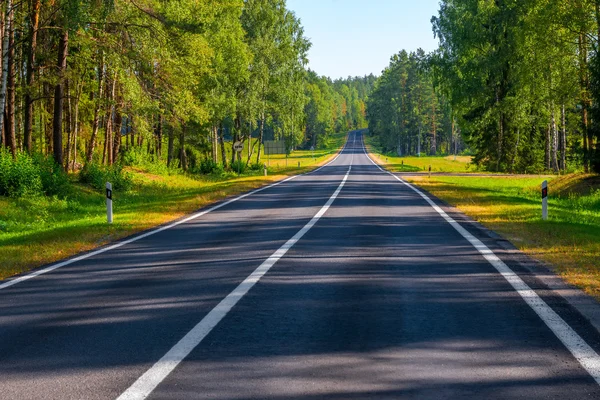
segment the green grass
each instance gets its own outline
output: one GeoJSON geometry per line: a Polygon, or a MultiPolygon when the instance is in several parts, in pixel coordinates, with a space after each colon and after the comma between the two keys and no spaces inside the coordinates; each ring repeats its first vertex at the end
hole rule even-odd
{"type": "Polygon", "coordinates": [[[393,172],[423,172],[428,171],[431,165],[431,172],[456,172],[460,173],[471,172],[479,172],[471,162],[473,157],[467,156],[425,156],[417,157],[411,156],[401,157],[390,154],[382,154],[380,150],[376,145],[374,138],[365,134],[365,142],[373,158],[380,164],[385,165],[387,169],[393,172]]]}
{"type": "Polygon", "coordinates": [[[501,177],[435,176],[429,178],[425,176],[411,177],[407,179],[432,193],[506,238],[526,253],[549,264],[568,282],[578,286],[588,293],[600,300],[600,184],[600,177],[592,175],[575,174],[561,177],[525,177],[521,176],[501,177]],[[545,179],[549,180],[549,220],[545,221],[541,220],[541,205],[540,184],[545,179]]]}
{"type": "MultiPolygon", "coordinates": [[[[343,145],[348,133],[335,133],[328,137],[324,146],[313,151],[307,150],[295,150],[288,157],[284,154],[266,155],[264,152],[264,147],[261,147],[261,155],[260,164],[267,165],[270,172],[274,173],[296,171],[294,172],[302,171],[313,166],[317,162],[324,159],[337,152],[343,145]]],[[[248,143],[246,142],[241,154],[241,160],[245,163],[248,157],[248,143]]],[[[225,146],[226,150],[228,165],[231,161],[231,142],[226,142],[225,146]]],[[[256,163],[256,149],[249,163],[251,165],[256,163]]],[[[221,155],[219,150],[218,158],[221,163],[221,155]]]]}
{"type": "Polygon", "coordinates": [[[263,176],[263,171],[250,172],[242,176],[232,173],[194,177],[172,172],[156,174],[156,169],[140,168],[127,168],[133,177],[133,188],[125,192],[115,191],[113,196],[114,206],[114,223],[109,226],[106,222],[104,193],[77,183],[72,183],[71,194],[65,199],[44,197],[22,198],[0,197],[0,280],[36,267],[88,250],[129,235],[181,217],[220,199],[242,193],[280,179],[287,175],[305,172],[324,163],[336,153],[344,142],[345,134],[333,135],[329,148],[313,152],[305,151],[294,151],[288,159],[288,168],[285,167],[285,156],[279,156],[271,160],[268,177],[263,176]]]}

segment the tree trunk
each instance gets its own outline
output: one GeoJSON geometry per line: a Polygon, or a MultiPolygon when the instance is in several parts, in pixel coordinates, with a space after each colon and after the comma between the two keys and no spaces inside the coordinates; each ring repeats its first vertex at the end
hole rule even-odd
{"type": "Polygon", "coordinates": [[[98,70],[98,90],[96,96],[96,103],[94,111],[94,117],[92,125],[92,132],[87,151],[86,158],[86,163],[91,163],[93,159],[93,154],[95,149],[97,138],[99,126],[100,118],[100,112],[102,101],[104,85],[105,76],[104,65],[104,57],[102,53],[100,56],[101,57],[100,64],[98,70]]]}
{"type": "Polygon", "coordinates": [[[174,131],[172,127],[170,127],[168,137],[168,143],[167,166],[170,167],[172,163],[174,147],[174,131]]]}
{"type": "Polygon", "coordinates": [[[580,92],[582,107],[582,125],[583,147],[583,158],[584,170],[587,174],[589,171],[589,152],[588,139],[589,135],[588,116],[589,94],[589,83],[587,61],[587,37],[585,32],[581,32],[578,37],[579,53],[580,92]]]}
{"type": "Polygon", "coordinates": [[[73,149],[73,160],[71,168],[74,172],[75,168],[75,165],[77,162],[78,134],[79,130],[79,103],[83,86],[83,82],[80,82],[76,93],[75,104],[74,116],[73,131],[74,138],[73,139],[74,144],[73,149]]]}
{"type": "Polygon", "coordinates": [[[59,41],[57,66],[59,81],[55,87],[53,123],[53,150],[55,162],[62,166],[63,163],[62,127],[64,91],[64,79],[67,63],[68,41],[68,30],[64,29],[59,41]]]}
{"type": "Polygon", "coordinates": [[[263,109],[261,115],[260,128],[259,132],[258,145],[257,160],[257,164],[261,163],[260,162],[261,156],[261,147],[263,143],[264,135],[265,114],[263,109]]]}
{"type": "Polygon", "coordinates": [[[185,148],[185,141],[186,125],[184,122],[182,125],[180,137],[180,167],[184,170],[182,171],[187,171],[187,156],[185,148]]]}
{"type": "Polygon", "coordinates": [[[110,91],[107,95],[107,99],[110,105],[107,112],[106,119],[106,125],[105,130],[107,145],[107,161],[109,165],[113,165],[114,161],[114,155],[113,151],[114,145],[114,123],[115,105],[116,83],[117,73],[115,72],[111,82],[110,91]]]}
{"type": "Polygon", "coordinates": [[[500,165],[502,157],[503,146],[504,134],[504,124],[505,124],[503,112],[500,112],[499,121],[499,130],[497,148],[497,159],[496,172],[500,172],[500,165]]]}
{"type": "Polygon", "coordinates": [[[163,128],[163,121],[162,116],[160,113],[158,116],[158,120],[157,122],[155,131],[156,135],[156,150],[157,158],[159,161],[162,155],[162,150],[163,128]]]}
{"type": "Polygon", "coordinates": [[[67,96],[66,117],[67,125],[66,123],[67,131],[67,142],[66,151],[65,164],[64,168],[67,172],[69,170],[70,160],[72,141],[72,103],[70,93],[70,83],[68,78],[65,83],[65,87],[67,96]]]}
{"type": "Polygon", "coordinates": [[[102,164],[106,166],[107,161],[108,149],[108,145],[107,134],[106,130],[108,129],[107,126],[106,115],[102,117],[101,125],[105,127],[105,138],[103,147],[102,160],[102,164]]]}
{"type": "Polygon", "coordinates": [[[551,143],[552,147],[551,152],[551,166],[555,173],[559,171],[558,158],[558,136],[556,120],[555,115],[555,108],[552,104],[551,119],[551,124],[552,128],[551,137],[551,143]]]}
{"type": "Polygon", "coordinates": [[[4,126],[5,124],[4,112],[6,107],[7,95],[7,89],[9,69],[9,65],[8,61],[9,55],[9,48],[10,32],[12,28],[12,19],[13,15],[12,4],[12,0],[6,0],[6,12],[4,20],[2,50],[2,73],[0,93],[0,128],[2,144],[6,145],[6,138],[4,126]]]}
{"type": "Polygon", "coordinates": [[[35,54],[37,47],[37,39],[39,23],[39,19],[41,4],[41,0],[30,0],[29,33],[29,45],[27,49],[26,83],[24,118],[24,147],[26,151],[31,152],[32,150],[32,137],[33,115],[33,99],[31,93],[34,79],[35,59],[35,54]]]}
{"type": "Polygon", "coordinates": [[[121,135],[123,119],[120,110],[120,105],[119,108],[115,110],[113,132],[113,140],[112,157],[113,155],[112,162],[113,164],[118,162],[121,145],[122,133],[121,135]]]}
{"type": "Polygon", "coordinates": [[[551,124],[549,124],[546,130],[545,139],[545,168],[546,170],[550,170],[551,166],[551,124]]]}
{"type": "Polygon", "coordinates": [[[13,156],[16,156],[16,151],[17,147],[15,131],[15,101],[16,97],[15,94],[16,90],[15,83],[15,42],[14,11],[11,10],[9,35],[8,62],[7,90],[6,113],[6,117],[7,119],[5,124],[6,134],[6,144],[10,149],[13,156]]]}
{"type": "Polygon", "coordinates": [[[432,108],[432,138],[430,150],[431,155],[434,156],[437,154],[437,136],[436,115],[435,93],[434,91],[433,95],[432,108]]]}
{"type": "Polygon", "coordinates": [[[565,106],[563,103],[561,111],[561,130],[560,147],[561,157],[560,168],[562,171],[566,171],[566,154],[567,150],[566,139],[567,134],[566,131],[566,123],[565,106]]]}
{"type": "Polygon", "coordinates": [[[250,163],[255,150],[258,143],[258,138],[253,144],[252,141],[252,136],[253,126],[251,122],[249,127],[248,142],[248,152],[247,163],[245,164],[249,165],[250,163]]]}
{"type": "Polygon", "coordinates": [[[222,163],[224,168],[227,168],[227,159],[225,146],[224,139],[224,131],[223,124],[221,121],[219,132],[219,140],[221,149],[221,153],[222,163]]]}
{"type": "Polygon", "coordinates": [[[517,128],[517,138],[515,146],[515,150],[513,156],[511,166],[511,173],[514,173],[515,169],[516,161],[518,156],[518,152],[520,141],[520,130],[521,129],[517,128]]]}
{"type": "Polygon", "coordinates": [[[212,127],[211,138],[212,158],[212,159],[215,164],[218,163],[218,128],[215,122],[212,127]]]}

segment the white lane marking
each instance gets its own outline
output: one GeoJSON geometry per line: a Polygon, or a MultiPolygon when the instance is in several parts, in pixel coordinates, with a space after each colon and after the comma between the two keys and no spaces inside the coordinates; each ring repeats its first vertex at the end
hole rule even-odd
{"type": "Polygon", "coordinates": [[[351,164],[346,174],[336,190],[327,202],[307,224],[266,260],[215,307],[189,332],[157,362],[116,399],[119,400],[139,400],[146,399],[154,390],[178,365],[211,331],[228,313],[236,304],[271,268],[281,258],[306,234],[325,213],[337,197],[348,179],[351,169],[351,164]]]}
{"type": "Polygon", "coordinates": [[[82,255],[49,266],[26,275],[21,276],[0,284],[0,290],[10,287],[19,283],[50,272],[55,270],[92,257],[113,250],[158,233],[172,228],[203,216],[247,197],[282,184],[302,176],[313,174],[335,162],[344,151],[347,145],[348,140],[342,149],[336,156],[336,157],[324,165],[310,172],[293,176],[258,189],[214,206],[208,209],[167,225],[134,237],[82,255]]]}
{"type": "Polygon", "coordinates": [[[387,173],[403,184],[411,189],[421,197],[475,248],[505,279],[552,331],[597,383],[600,384],[600,357],[578,334],[570,325],[566,322],[533,290],[490,249],[482,242],[471,234],[437,205],[426,195],[414,186],[388,171],[384,170],[371,159],[363,145],[363,150],[368,159],[383,172],[387,173]]]}

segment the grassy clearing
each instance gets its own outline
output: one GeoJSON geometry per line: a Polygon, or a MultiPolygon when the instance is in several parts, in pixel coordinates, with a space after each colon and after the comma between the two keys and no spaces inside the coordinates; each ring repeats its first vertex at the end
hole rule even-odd
{"type": "Polygon", "coordinates": [[[376,146],[372,137],[365,135],[365,142],[372,157],[377,162],[386,166],[387,169],[393,172],[421,172],[428,171],[430,165],[432,172],[477,172],[476,167],[471,162],[473,157],[467,156],[426,156],[416,157],[412,156],[402,157],[396,156],[389,154],[382,154],[379,148],[376,146]]]}
{"type": "Polygon", "coordinates": [[[409,177],[408,180],[424,188],[506,238],[524,252],[553,266],[556,272],[568,282],[580,287],[586,292],[600,300],[600,184],[600,176],[576,174],[560,177],[502,177],[436,176],[429,178],[425,176],[409,177]],[[540,183],[548,178],[550,191],[549,202],[549,221],[541,221],[540,183]]]}
{"type": "Polygon", "coordinates": [[[18,198],[0,197],[0,280],[33,268],[62,259],[183,216],[226,197],[236,195],[281,179],[285,176],[305,172],[326,162],[335,154],[344,142],[345,134],[338,134],[333,137],[327,149],[312,152],[308,151],[295,151],[288,159],[288,168],[285,168],[285,156],[279,156],[276,162],[272,158],[268,176],[263,176],[261,171],[239,176],[232,173],[195,177],[178,174],[156,174],[140,168],[128,168],[133,177],[133,189],[122,193],[115,192],[113,197],[115,217],[112,225],[108,226],[106,222],[104,193],[74,182],[71,193],[66,200],[48,197],[18,198]]]}

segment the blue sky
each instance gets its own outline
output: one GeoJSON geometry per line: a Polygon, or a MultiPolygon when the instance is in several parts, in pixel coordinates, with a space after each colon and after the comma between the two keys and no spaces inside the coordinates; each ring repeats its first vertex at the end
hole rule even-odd
{"type": "Polygon", "coordinates": [[[309,53],[309,67],[319,74],[335,78],[351,76],[362,76],[371,73],[378,75],[387,66],[392,55],[403,49],[410,51],[420,47],[427,51],[435,50],[438,41],[433,37],[430,20],[432,16],[437,14],[440,0],[287,0],[287,6],[300,18],[305,29],[305,36],[311,40],[312,47],[309,53]]]}

